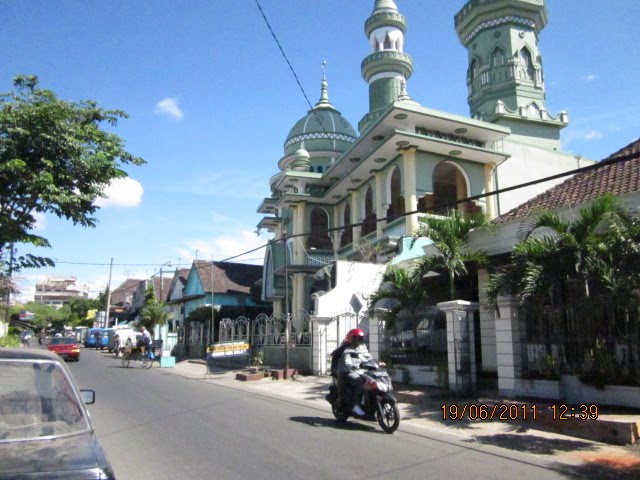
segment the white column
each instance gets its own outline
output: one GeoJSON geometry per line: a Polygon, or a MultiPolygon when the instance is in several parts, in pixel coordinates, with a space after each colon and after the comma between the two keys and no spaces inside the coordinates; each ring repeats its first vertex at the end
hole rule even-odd
{"type": "MultiPolygon", "coordinates": [[[[483,302],[480,307],[479,315],[480,327],[482,362],[482,372],[497,372],[496,332],[495,329],[495,316],[490,306],[483,302]]],[[[478,287],[479,291],[485,291],[489,279],[489,272],[484,268],[478,268],[478,287]]]]}
{"type": "Polygon", "coordinates": [[[445,312],[447,320],[447,342],[449,389],[453,391],[465,393],[475,389],[477,382],[477,377],[475,355],[475,344],[473,320],[473,312],[479,309],[479,304],[461,300],[456,300],[436,304],[440,309],[445,312]]]}
{"type": "Polygon", "coordinates": [[[369,323],[368,327],[369,335],[369,350],[372,356],[377,361],[381,360],[379,359],[384,347],[383,343],[384,339],[382,332],[384,332],[385,322],[379,315],[375,315],[368,319],[369,323]]]}
{"type": "MultiPolygon", "coordinates": [[[[416,175],[416,148],[411,147],[402,150],[403,160],[403,176],[404,186],[405,212],[413,212],[417,210],[416,175]]],[[[405,217],[406,221],[406,234],[411,236],[418,226],[418,218],[416,213],[405,217]]]]}
{"type": "Polygon", "coordinates": [[[511,297],[500,297],[498,300],[498,307],[499,311],[495,318],[498,382],[499,390],[501,394],[512,395],[516,393],[516,384],[521,375],[522,369],[522,364],[523,346],[522,337],[524,330],[521,321],[518,317],[518,309],[517,302],[511,297]]]}
{"type": "MultiPolygon", "coordinates": [[[[350,200],[351,204],[351,216],[353,224],[362,222],[361,215],[361,211],[360,211],[357,199],[358,199],[358,195],[355,189],[351,194],[350,200]]],[[[361,227],[359,226],[353,228],[353,232],[352,236],[354,245],[360,239],[361,235],[361,227]]]]}
{"type": "MultiPolygon", "coordinates": [[[[484,165],[484,187],[485,193],[489,193],[494,191],[494,187],[495,163],[489,163],[484,165]]],[[[486,210],[485,212],[488,216],[490,220],[496,217],[496,195],[486,196],[485,199],[486,210]]]]}
{"type": "Polygon", "coordinates": [[[384,178],[382,172],[376,172],[375,175],[376,197],[375,200],[377,223],[376,224],[376,235],[377,239],[382,238],[383,234],[383,228],[386,223],[380,220],[386,217],[386,211],[384,207],[385,202],[384,202],[386,194],[384,187],[384,178]]]}

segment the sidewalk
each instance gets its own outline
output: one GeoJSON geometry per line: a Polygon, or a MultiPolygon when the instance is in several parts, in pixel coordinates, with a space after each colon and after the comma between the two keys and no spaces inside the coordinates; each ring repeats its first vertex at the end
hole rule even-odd
{"type": "MultiPolygon", "coordinates": [[[[587,464],[613,470],[622,469],[624,475],[631,474],[630,478],[640,478],[640,441],[632,445],[619,446],[591,440],[602,434],[601,430],[610,435],[613,427],[624,432],[629,425],[635,425],[635,435],[640,425],[640,415],[602,415],[596,420],[554,420],[547,411],[543,402],[536,402],[536,420],[532,419],[531,404],[483,395],[461,399],[442,389],[431,387],[407,387],[395,385],[402,420],[401,427],[408,424],[419,429],[454,436],[459,440],[526,452],[538,455],[552,456],[561,463],[573,465],[587,464]],[[498,420],[499,412],[504,411],[509,416],[507,405],[513,405],[510,415],[522,417],[523,411],[527,412],[528,420],[498,420]],[[482,408],[483,416],[495,411],[494,420],[470,420],[468,415],[480,417],[479,405],[487,405],[482,408]],[[465,417],[457,420],[450,417],[457,412],[459,417],[466,404],[465,417]]],[[[326,411],[328,416],[332,416],[330,406],[325,399],[331,379],[327,377],[297,376],[289,380],[275,380],[268,378],[255,381],[236,381],[236,371],[221,369],[212,374],[207,374],[206,362],[202,360],[186,360],[178,363],[167,372],[188,378],[218,384],[226,387],[303,404],[326,411]]]]}

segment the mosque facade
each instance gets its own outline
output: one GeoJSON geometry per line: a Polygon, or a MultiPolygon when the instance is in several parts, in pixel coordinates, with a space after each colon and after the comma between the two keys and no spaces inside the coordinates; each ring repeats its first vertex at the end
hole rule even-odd
{"type": "MultiPolygon", "coordinates": [[[[561,149],[560,134],[569,121],[567,112],[550,113],[545,106],[545,80],[539,44],[540,33],[548,23],[544,0],[468,0],[454,17],[457,35],[468,56],[467,76],[469,116],[440,111],[419,104],[408,95],[414,62],[405,49],[411,45],[406,19],[393,0],[375,0],[371,15],[365,21],[363,30],[371,51],[361,62],[361,73],[369,92],[369,109],[357,123],[357,130],[330,101],[327,77],[323,74],[318,103],[294,124],[284,141],[284,155],[277,161],[278,172],[269,179],[270,195],[261,202],[257,211],[264,215],[257,227],[274,234],[265,254],[262,288],[262,299],[273,304],[274,314],[302,311],[318,313],[318,278],[338,261],[380,265],[380,269],[366,273],[372,276],[371,289],[376,289],[385,266],[395,258],[403,238],[411,237],[423,215],[443,215],[451,207],[467,212],[483,212],[492,219],[550,188],[552,182],[495,194],[499,190],[584,166],[589,162],[561,149]]],[[[335,302],[322,313],[329,317],[352,307],[335,302]]]]}

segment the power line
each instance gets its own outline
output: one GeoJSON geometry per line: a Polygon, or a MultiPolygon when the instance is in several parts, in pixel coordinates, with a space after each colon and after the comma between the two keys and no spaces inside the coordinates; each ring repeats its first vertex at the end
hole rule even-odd
{"type": "MultiPolygon", "coordinates": [[[[290,70],[307,104],[314,115],[327,139],[331,139],[329,133],[325,127],[321,117],[318,114],[316,110],[312,105],[305,91],[293,66],[289,60],[281,44],[263,10],[258,0],[255,0],[262,17],[273,38],[290,70]]],[[[348,177],[352,180],[351,171],[346,163],[342,163],[342,165],[345,170],[348,177]]]]}
{"type": "MultiPolygon", "coordinates": [[[[639,158],[636,153],[603,160],[594,164],[542,178],[481,194],[467,197],[456,201],[434,205],[423,210],[418,210],[401,214],[395,218],[400,218],[419,213],[427,213],[431,211],[453,207],[459,204],[492,196],[561,178],[600,169],[608,166],[639,158]]],[[[267,247],[272,243],[278,243],[284,241],[281,239],[269,241],[264,244],[236,255],[217,261],[212,261],[202,260],[206,264],[199,268],[203,268],[212,263],[224,263],[244,256],[267,247]]],[[[111,265],[108,263],[86,262],[72,262],[60,261],[55,264],[67,264],[100,266],[111,265]]],[[[340,227],[335,227],[327,229],[328,232],[334,232],[364,225],[366,222],[348,224],[340,227]]],[[[128,264],[124,263],[120,264],[114,263],[114,266],[151,266],[158,267],[161,265],[156,263],[128,264]]],[[[310,232],[293,235],[287,235],[287,238],[305,237],[310,235],[310,232]]],[[[376,223],[386,221],[386,217],[380,219],[376,219],[376,223]]],[[[243,261],[258,260],[257,259],[247,259],[243,261]]]]}

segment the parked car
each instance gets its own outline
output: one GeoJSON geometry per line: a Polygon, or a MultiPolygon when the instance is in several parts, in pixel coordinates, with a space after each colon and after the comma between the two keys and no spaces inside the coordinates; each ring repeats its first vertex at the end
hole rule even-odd
{"type": "Polygon", "coordinates": [[[56,353],[66,360],[72,360],[79,361],[80,357],[80,348],[74,337],[54,337],[47,346],[48,350],[52,351],[56,353]]]}
{"type": "Polygon", "coordinates": [[[18,479],[116,479],[106,455],[97,439],[85,405],[95,403],[95,392],[91,390],[79,390],[66,364],[55,353],[41,349],[12,349],[0,348],[0,478],[7,480],[18,479]]]}
{"type": "Polygon", "coordinates": [[[90,347],[95,348],[99,348],[99,340],[102,335],[102,328],[91,328],[88,332],[84,342],[85,347],[90,348],[90,347]]]}
{"type": "Polygon", "coordinates": [[[113,328],[106,328],[102,330],[102,331],[98,339],[98,347],[101,351],[106,348],[111,352],[110,346],[111,342],[111,339],[115,336],[115,332],[113,328]]]}

